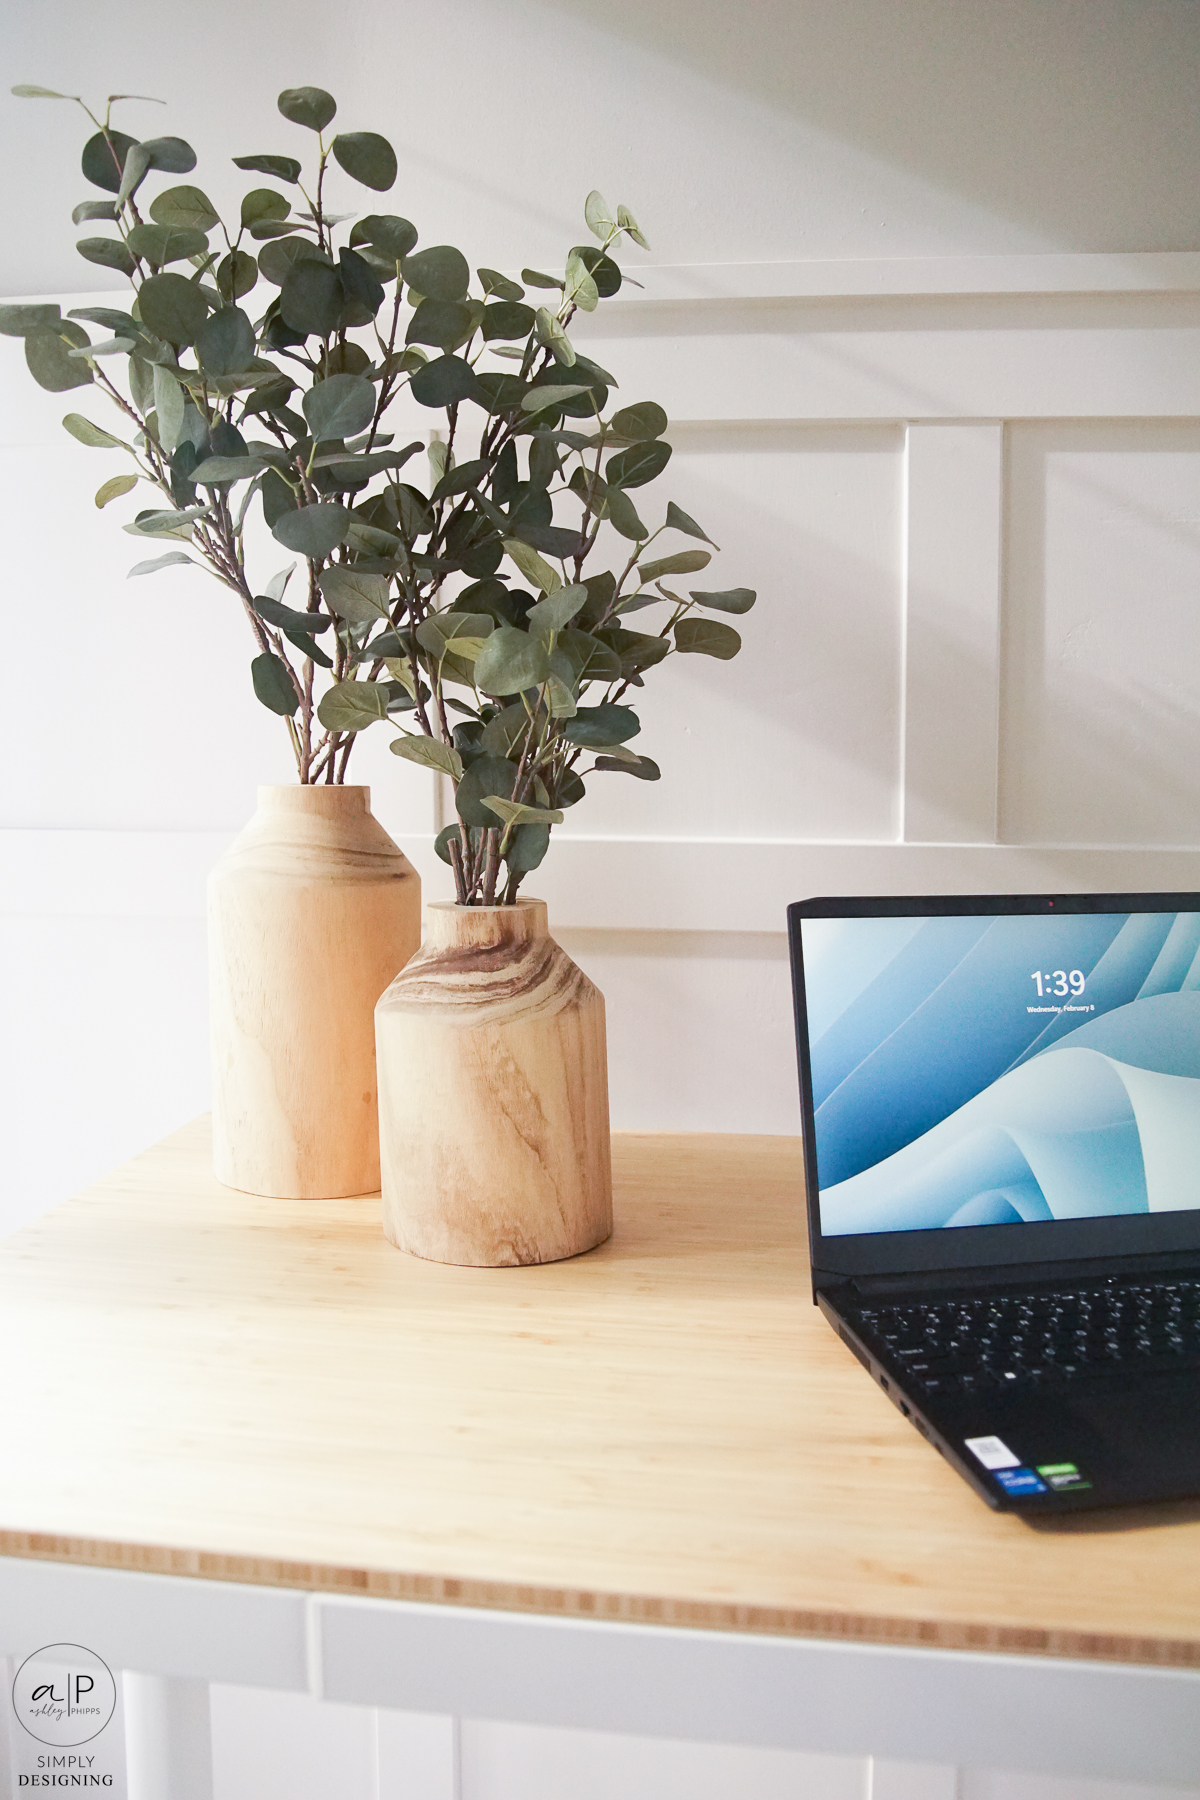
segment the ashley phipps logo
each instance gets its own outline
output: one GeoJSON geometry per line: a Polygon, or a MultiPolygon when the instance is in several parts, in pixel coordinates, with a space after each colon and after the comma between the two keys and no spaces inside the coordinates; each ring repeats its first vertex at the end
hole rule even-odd
{"type": "Polygon", "coordinates": [[[58,1643],[41,1648],[19,1665],[13,1684],[12,1699],[14,1715],[28,1733],[42,1743],[58,1747],[79,1745],[94,1739],[109,1723],[116,1707],[116,1685],[110,1669],[97,1654],[78,1644],[58,1643]]]}

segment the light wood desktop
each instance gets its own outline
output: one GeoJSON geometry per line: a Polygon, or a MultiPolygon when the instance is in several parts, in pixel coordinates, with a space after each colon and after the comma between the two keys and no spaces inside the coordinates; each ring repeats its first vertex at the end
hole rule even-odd
{"type": "Polygon", "coordinates": [[[211,1175],[208,1123],[197,1121],[17,1235],[0,1249],[0,1555],[455,1606],[822,1639],[1200,1669],[1200,1507],[1183,1505],[1039,1528],[989,1511],[898,1414],[809,1302],[798,1142],[779,1138],[617,1135],[614,1140],[615,1235],[598,1250],[568,1263],[498,1270],[447,1267],[406,1257],[381,1236],[379,1198],[294,1202],[253,1198],[221,1187],[211,1175]]]}

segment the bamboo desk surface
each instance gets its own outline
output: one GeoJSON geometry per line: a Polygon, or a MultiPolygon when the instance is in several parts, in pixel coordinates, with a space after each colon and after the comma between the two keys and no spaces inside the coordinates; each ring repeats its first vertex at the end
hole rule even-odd
{"type": "Polygon", "coordinates": [[[390,1597],[676,1625],[1200,1667],[1200,1504],[1074,1518],[1041,1530],[988,1510],[902,1419],[809,1302],[798,1141],[778,1138],[618,1134],[614,1140],[615,1237],[585,1258],[539,1268],[481,1271],[418,1262],[382,1239],[377,1197],[329,1202],[263,1201],[223,1189],[210,1174],[208,1122],[195,1122],[0,1246],[0,1554],[390,1597]]]}

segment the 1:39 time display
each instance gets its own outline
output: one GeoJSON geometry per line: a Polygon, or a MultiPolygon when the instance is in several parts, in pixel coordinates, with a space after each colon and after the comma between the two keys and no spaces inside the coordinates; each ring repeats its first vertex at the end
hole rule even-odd
{"type": "Polygon", "coordinates": [[[1085,975],[1079,970],[1065,971],[1061,970],[1045,973],[1038,971],[1032,973],[1031,978],[1037,985],[1038,998],[1050,997],[1064,998],[1070,995],[1078,998],[1083,994],[1085,987],[1085,975]]]}

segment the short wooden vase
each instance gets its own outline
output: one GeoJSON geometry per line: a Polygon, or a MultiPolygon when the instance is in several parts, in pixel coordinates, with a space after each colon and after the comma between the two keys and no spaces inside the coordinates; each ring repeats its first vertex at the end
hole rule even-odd
{"type": "Polygon", "coordinates": [[[588,1251],[612,1235],[612,1211],[604,998],[549,934],[545,902],[531,898],[506,906],[429,905],[422,948],[392,982],[376,1008],[384,1231],[393,1244],[422,1258],[446,1263],[494,1267],[552,1262],[588,1251]]]}
{"type": "Polygon", "coordinates": [[[373,1028],[374,1004],[420,942],[420,882],[415,870],[371,814],[366,786],[260,786],[257,813],[211,872],[208,890],[214,1161],[216,1178],[232,1188],[263,1196],[316,1200],[371,1193],[379,1186],[377,1091],[373,1028]]]}

